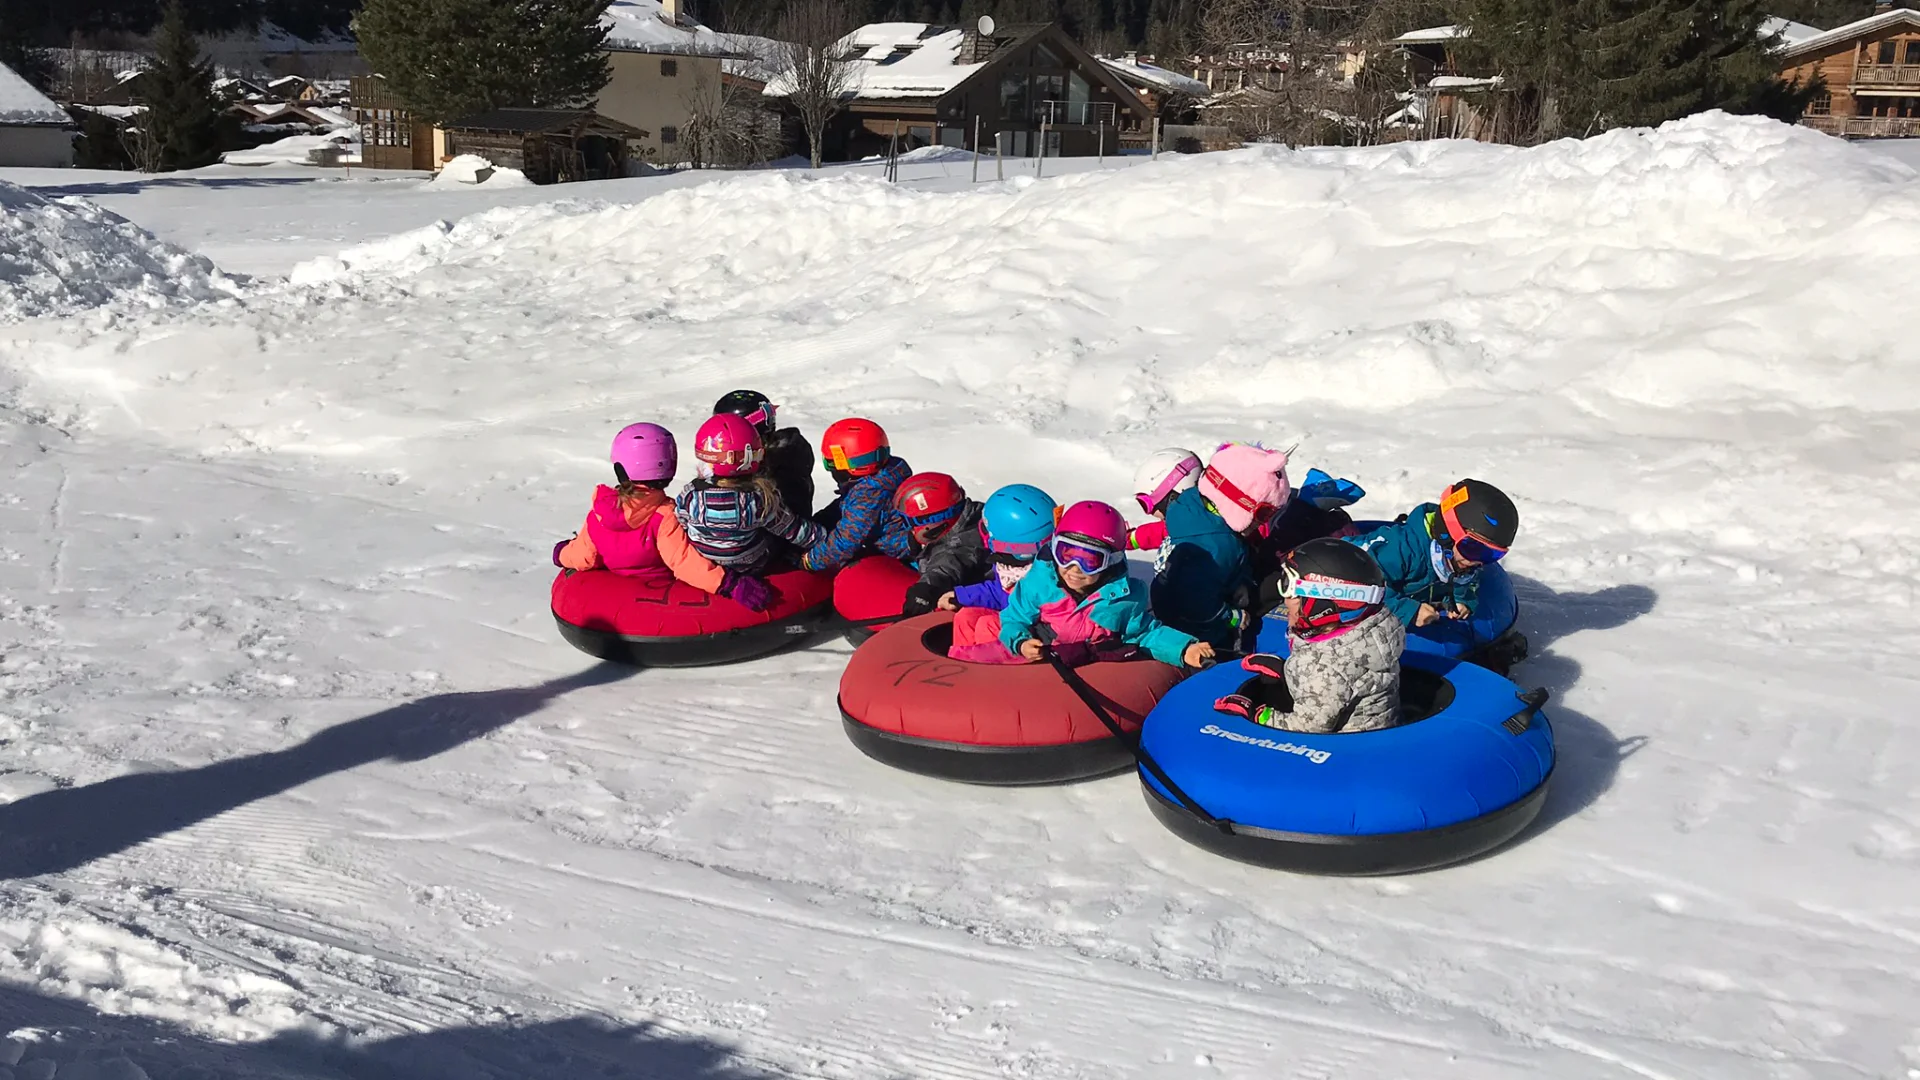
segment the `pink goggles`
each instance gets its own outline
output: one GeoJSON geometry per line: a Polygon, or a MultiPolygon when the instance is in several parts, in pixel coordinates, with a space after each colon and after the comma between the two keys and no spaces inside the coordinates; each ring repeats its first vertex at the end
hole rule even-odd
{"type": "Polygon", "coordinates": [[[1202,466],[1196,457],[1183,462],[1172,471],[1152,492],[1136,493],[1136,500],[1145,513],[1154,514],[1160,510],[1183,480],[1202,466]]]}
{"type": "Polygon", "coordinates": [[[1125,561],[1124,552],[1111,549],[1080,537],[1055,535],[1052,539],[1050,549],[1056,567],[1071,564],[1090,575],[1098,575],[1125,561]]]}

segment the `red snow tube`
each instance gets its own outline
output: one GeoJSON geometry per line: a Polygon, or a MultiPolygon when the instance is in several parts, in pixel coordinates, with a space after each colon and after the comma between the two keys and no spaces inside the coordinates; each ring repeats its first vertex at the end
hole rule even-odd
{"type": "MultiPolygon", "coordinates": [[[[1112,734],[1048,664],[986,665],[951,660],[945,655],[952,639],[952,614],[937,612],[906,620],[880,632],[856,650],[840,682],[839,703],[846,732],[857,747],[872,758],[909,771],[950,780],[991,785],[1022,785],[1056,783],[1106,775],[1135,767],[1131,749],[1112,734]]],[[[1124,729],[1134,732],[1154,705],[1183,677],[1179,670],[1152,660],[1097,663],[1075,669],[1124,729]]]]}
{"type": "Polygon", "coordinates": [[[684,667],[735,662],[779,651],[822,629],[831,615],[832,575],[793,570],[769,574],[765,580],[779,592],[779,600],[770,610],[756,613],[732,601],[675,581],[660,583],[598,570],[581,572],[562,571],[552,584],[551,607],[563,639],[599,659],[648,667],[684,667]]]}
{"type": "MultiPolygon", "coordinates": [[[[882,555],[869,555],[842,569],[835,580],[833,591],[834,608],[845,620],[856,621],[896,614],[902,611],[907,590],[919,580],[918,572],[898,560],[882,555]]],[[[871,627],[850,627],[845,636],[854,643],[861,644],[890,622],[871,627]]]]}

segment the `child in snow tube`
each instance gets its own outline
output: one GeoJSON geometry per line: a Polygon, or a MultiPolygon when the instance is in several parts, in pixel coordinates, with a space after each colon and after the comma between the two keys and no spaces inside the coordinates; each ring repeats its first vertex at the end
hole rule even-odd
{"type": "Polygon", "coordinates": [[[1203,466],[1197,454],[1184,448],[1167,448],[1151,454],[1135,473],[1135,499],[1142,509],[1154,519],[1149,523],[1130,530],[1128,536],[1128,550],[1156,550],[1154,567],[1156,575],[1163,570],[1171,549],[1165,522],[1167,507],[1176,495],[1196,488],[1203,466]]]}
{"type": "Polygon", "coordinates": [[[1201,667],[1213,657],[1213,646],[1160,623],[1150,611],[1141,585],[1125,575],[1126,521],[1118,511],[1103,503],[1086,501],[1065,510],[1048,545],[1049,560],[1041,560],[1018,582],[1002,615],[998,641],[979,643],[966,650],[957,640],[951,656],[980,663],[1016,663],[1041,660],[1049,643],[1064,663],[1083,664],[1140,651],[1169,666],[1201,667]]]}
{"type": "Polygon", "coordinates": [[[814,485],[812,471],[814,464],[813,448],[797,427],[778,428],[776,422],[776,406],[761,392],[750,390],[734,390],[721,398],[714,404],[713,415],[730,414],[739,416],[753,426],[761,437],[765,452],[764,471],[778,489],[783,503],[796,518],[810,520],[813,514],[814,485]]]}
{"type": "Polygon", "coordinates": [[[1320,734],[1371,731],[1394,726],[1401,721],[1401,661],[1407,628],[1384,608],[1386,593],[1381,567],[1363,550],[1335,538],[1309,539],[1286,556],[1281,571],[1281,589],[1289,630],[1289,656],[1258,654],[1244,658],[1241,666],[1268,679],[1284,680],[1292,702],[1292,711],[1282,712],[1237,693],[1216,701],[1215,710],[1288,731],[1320,734]]]}
{"type": "Polygon", "coordinates": [[[747,574],[762,571],[784,552],[780,540],[804,551],[821,542],[823,531],[808,519],[795,517],[786,507],[774,482],[763,473],[764,445],[757,430],[740,416],[721,414],[704,421],[695,438],[695,450],[701,473],[678,497],[677,506],[691,544],[713,563],[747,574]]]}
{"type": "Polygon", "coordinates": [[[992,494],[982,508],[977,534],[988,555],[991,571],[976,583],[960,585],[938,597],[938,608],[955,612],[955,640],[975,644],[998,641],[1000,630],[999,613],[1007,607],[1013,590],[1029,572],[1053,533],[1059,509],[1051,496],[1032,485],[1008,485],[992,494]]]}
{"type": "Polygon", "coordinates": [[[617,575],[664,581],[674,578],[704,592],[724,596],[756,612],[766,610],[775,599],[767,584],[754,576],[714,564],[688,541],[665,489],[677,471],[677,446],[670,431],[653,423],[635,423],[624,428],[615,436],[610,454],[618,487],[596,486],[593,508],[579,533],[554,547],[554,565],[573,571],[605,569],[617,575]]]}
{"type": "Polygon", "coordinates": [[[815,518],[830,530],[822,541],[809,547],[801,562],[803,570],[822,571],[842,568],[872,550],[905,563],[912,555],[910,527],[892,504],[895,491],[913,472],[905,460],[892,456],[885,431],[873,421],[851,417],[829,426],[820,445],[824,465],[835,479],[838,498],[815,518]]]}
{"type": "Polygon", "coordinates": [[[932,612],[941,597],[965,584],[975,583],[990,575],[990,562],[981,526],[982,504],[969,498],[956,480],[945,473],[916,473],[899,486],[894,496],[894,507],[909,527],[919,579],[907,589],[901,611],[908,617],[932,612]]]}
{"type": "Polygon", "coordinates": [[[1287,454],[1253,445],[1226,444],[1213,455],[1194,488],[1174,495],[1165,512],[1167,554],[1151,588],[1153,610],[1167,625],[1219,647],[1234,649],[1251,630],[1254,583],[1245,539],[1286,507],[1292,495],[1286,471],[1287,454]]]}
{"type": "Polygon", "coordinates": [[[1397,521],[1350,540],[1375,558],[1385,577],[1386,607],[1407,627],[1423,628],[1446,619],[1471,619],[1476,612],[1481,568],[1504,557],[1517,535],[1518,510],[1507,495],[1487,482],[1465,479],[1446,488],[1438,504],[1424,503],[1397,521]]]}

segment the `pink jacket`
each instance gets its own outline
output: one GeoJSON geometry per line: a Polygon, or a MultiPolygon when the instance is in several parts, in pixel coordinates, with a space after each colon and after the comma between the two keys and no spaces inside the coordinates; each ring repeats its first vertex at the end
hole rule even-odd
{"type": "Polygon", "coordinates": [[[578,571],[605,568],[617,574],[664,581],[673,578],[709,593],[719,590],[725,573],[691,546],[675,514],[673,501],[663,492],[646,488],[638,496],[622,500],[613,489],[603,485],[596,488],[594,506],[580,532],[560,551],[561,566],[578,571]]]}

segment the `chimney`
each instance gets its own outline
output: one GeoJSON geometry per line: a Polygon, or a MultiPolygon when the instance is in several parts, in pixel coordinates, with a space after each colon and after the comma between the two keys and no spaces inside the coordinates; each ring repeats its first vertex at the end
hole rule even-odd
{"type": "Polygon", "coordinates": [[[682,14],[680,0],[660,0],[663,17],[671,25],[678,25],[682,14]]]}

